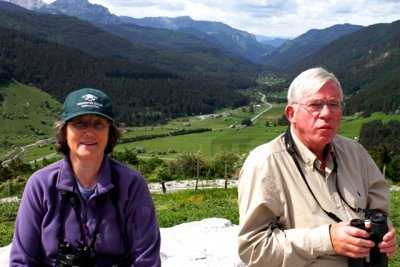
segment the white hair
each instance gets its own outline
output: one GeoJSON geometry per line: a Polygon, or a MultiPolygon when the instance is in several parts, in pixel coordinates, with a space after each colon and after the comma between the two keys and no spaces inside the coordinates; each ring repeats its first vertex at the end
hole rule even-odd
{"type": "Polygon", "coordinates": [[[316,92],[329,81],[333,82],[338,86],[340,94],[340,100],[343,101],[343,92],[340,83],[333,73],[327,71],[323,67],[312,68],[304,71],[295,78],[292,82],[289,88],[288,93],[288,103],[298,102],[302,97],[313,94],[316,92]]]}

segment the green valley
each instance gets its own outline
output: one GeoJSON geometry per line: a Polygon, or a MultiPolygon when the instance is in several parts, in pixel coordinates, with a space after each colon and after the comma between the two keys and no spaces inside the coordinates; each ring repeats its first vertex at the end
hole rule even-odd
{"type": "MultiPolygon", "coordinates": [[[[210,157],[221,151],[229,150],[239,154],[245,154],[255,147],[272,139],[285,131],[286,126],[277,126],[276,121],[283,116],[285,104],[273,104],[272,108],[263,113],[269,106],[262,102],[259,95],[256,91],[253,96],[254,102],[259,104],[255,108],[245,107],[234,109],[224,109],[214,114],[180,117],[162,125],[141,127],[127,127],[122,141],[139,136],[163,136],[134,142],[121,142],[115,149],[116,151],[141,149],[138,155],[141,158],[157,157],[170,159],[174,158],[182,152],[198,152],[206,157],[210,157]],[[188,131],[197,129],[208,129],[208,131],[179,135],[164,136],[174,132],[184,130],[188,131]],[[263,114],[253,121],[251,126],[244,126],[240,123],[245,119],[254,118],[259,113],[263,114]]],[[[2,134],[0,154],[0,159],[4,160],[17,153],[22,146],[29,145],[41,140],[43,141],[26,148],[26,152],[20,156],[24,162],[30,162],[54,155],[53,132],[52,128],[54,121],[58,119],[62,105],[47,94],[33,87],[28,86],[15,82],[13,82],[5,86],[0,86],[0,93],[3,99],[0,106],[2,114],[0,118],[0,130],[2,134]]],[[[339,133],[350,138],[358,138],[360,129],[363,123],[375,120],[381,120],[385,123],[391,120],[400,120],[400,114],[391,114],[387,115],[381,112],[377,112],[366,118],[343,117],[339,133]]]]}

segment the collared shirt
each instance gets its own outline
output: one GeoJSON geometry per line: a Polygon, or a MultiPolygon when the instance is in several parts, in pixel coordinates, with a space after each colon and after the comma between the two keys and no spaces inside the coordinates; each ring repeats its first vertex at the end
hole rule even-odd
{"type": "Polygon", "coordinates": [[[328,151],[324,170],[320,169],[321,163],[311,151],[301,143],[292,130],[293,139],[297,152],[297,159],[310,187],[318,202],[314,198],[303,179],[292,158],[286,150],[283,134],[272,141],[254,149],[247,158],[241,170],[238,189],[240,221],[239,228],[239,254],[242,260],[250,266],[287,267],[300,266],[327,267],[347,267],[347,257],[335,255],[330,238],[329,225],[336,222],[321,209],[320,205],[327,211],[331,212],[344,221],[349,221],[354,218],[364,219],[364,215],[353,211],[348,205],[356,208],[379,209],[389,214],[390,198],[389,188],[383,176],[372,159],[361,145],[355,141],[341,136],[336,136],[328,151]],[[334,170],[333,154],[338,164],[337,175],[334,170]],[[338,193],[337,187],[348,204],[343,201],[338,193]]]}

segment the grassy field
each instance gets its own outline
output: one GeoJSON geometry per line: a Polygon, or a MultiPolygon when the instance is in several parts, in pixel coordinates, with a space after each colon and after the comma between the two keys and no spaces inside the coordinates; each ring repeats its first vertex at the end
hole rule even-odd
{"type": "MultiPolygon", "coordinates": [[[[265,127],[266,121],[271,121],[271,123],[282,116],[284,107],[281,105],[273,108],[261,116],[253,122],[253,126],[247,127],[243,127],[239,124],[243,118],[249,118],[253,117],[258,113],[251,113],[240,110],[225,112],[216,115],[202,116],[196,116],[175,120],[166,125],[161,126],[129,128],[123,138],[130,138],[135,136],[165,134],[181,129],[194,129],[203,128],[214,129],[211,131],[200,133],[176,136],[172,136],[128,143],[117,145],[115,150],[119,151],[141,147],[145,149],[145,153],[139,154],[139,157],[145,158],[155,156],[162,158],[170,159],[175,157],[181,152],[187,151],[194,152],[199,152],[205,156],[213,156],[217,151],[228,150],[241,154],[245,154],[258,145],[271,140],[286,130],[286,127],[277,126],[269,127],[265,127]],[[175,149],[178,153],[167,153],[171,149],[175,149]]],[[[343,118],[339,134],[352,138],[358,137],[360,129],[362,124],[374,120],[381,120],[385,122],[392,120],[400,120],[400,114],[386,115],[382,113],[374,113],[371,117],[354,119],[350,118],[343,118]]],[[[22,157],[23,160],[29,162],[42,157],[54,154],[54,142],[50,141],[41,145],[32,146],[27,148],[25,153],[22,157]]],[[[263,105],[260,110],[267,107],[263,105]]]]}
{"type": "Polygon", "coordinates": [[[378,113],[373,113],[370,117],[366,118],[356,118],[358,119],[346,118],[346,117],[342,119],[340,130],[339,130],[338,134],[349,137],[350,138],[358,137],[362,124],[375,120],[380,120],[384,123],[386,123],[392,120],[400,120],[400,114],[391,114],[387,115],[381,112],[376,112],[378,113]]]}
{"type": "MultiPolygon", "coordinates": [[[[172,148],[180,152],[186,151],[199,152],[206,156],[212,156],[217,152],[223,150],[230,150],[241,154],[248,153],[251,149],[260,144],[272,139],[285,130],[285,127],[265,127],[265,120],[275,120],[283,115],[283,107],[277,107],[272,109],[255,121],[253,126],[247,127],[241,127],[241,121],[245,118],[253,118],[256,114],[267,107],[263,106],[252,114],[245,109],[240,109],[232,111],[225,111],[218,114],[203,116],[196,116],[172,121],[161,129],[159,128],[146,129],[146,134],[156,134],[166,129],[193,129],[204,128],[213,129],[212,131],[196,134],[192,134],[180,136],[174,136],[135,142],[127,144],[117,145],[116,150],[121,150],[125,148],[130,149],[137,147],[141,147],[145,148],[147,152],[165,152],[172,148]]],[[[134,132],[144,132],[134,129],[125,136],[134,136],[134,132]]],[[[177,155],[164,155],[162,157],[173,157],[177,155]]]]}
{"type": "Polygon", "coordinates": [[[187,190],[166,194],[168,195],[158,194],[153,194],[153,199],[155,203],[157,212],[157,216],[161,227],[171,227],[178,224],[214,217],[227,219],[235,224],[239,224],[239,218],[237,204],[237,189],[234,188],[225,190],[223,189],[187,190]]]}
{"type": "Polygon", "coordinates": [[[1,130],[1,136],[17,140],[14,142],[24,142],[26,138],[31,138],[39,132],[47,133],[52,131],[51,130],[54,124],[46,122],[56,120],[61,110],[61,104],[47,94],[40,90],[29,86],[14,82],[11,82],[9,85],[0,87],[0,92],[4,99],[0,106],[0,111],[2,115],[0,118],[1,130]]]}
{"type": "MultiPolygon", "coordinates": [[[[240,154],[248,153],[253,148],[274,138],[286,130],[286,127],[277,126],[271,127],[266,127],[265,122],[269,120],[274,121],[283,115],[283,105],[271,109],[254,122],[254,125],[249,127],[242,127],[238,126],[233,129],[230,125],[236,125],[245,117],[251,117],[255,115],[245,112],[239,111],[231,113],[225,117],[209,117],[205,119],[200,119],[197,117],[188,118],[185,122],[177,121],[171,122],[168,126],[172,128],[182,127],[183,123],[190,124],[185,128],[211,128],[215,130],[209,132],[179,136],[174,136],[135,142],[127,144],[118,145],[115,150],[121,150],[125,148],[130,149],[137,147],[144,147],[147,152],[138,156],[146,157],[149,153],[153,154],[162,153],[160,157],[171,158],[177,155],[166,153],[171,147],[179,152],[187,151],[200,152],[206,156],[213,156],[217,151],[226,150],[230,150],[240,154]]],[[[368,122],[375,120],[381,120],[385,122],[392,120],[400,120],[400,114],[387,115],[380,113],[374,113],[371,117],[354,119],[350,118],[344,118],[341,123],[339,134],[352,138],[358,137],[360,129],[362,124],[368,122]]],[[[151,132],[158,133],[161,129],[154,129],[146,132],[151,132]]],[[[131,135],[138,130],[133,130],[131,135]]]]}
{"type": "MultiPolygon", "coordinates": [[[[169,154],[166,152],[170,149],[174,149],[179,152],[189,151],[194,152],[200,152],[205,156],[212,156],[217,152],[223,150],[230,150],[242,154],[249,152],[252,148],[273,138],[285,130],[285,127],[265,127],[265,120],[275,120],[283,115],[283,106],[278,106],[273,108],[254,122],[254,125],[250,127],[244,127],[240,125],[243,118],[252,118],[259,112],[267,107],[264,105],[253,113],[249,113],[248,109],[224,110],[217,114],[181,118],[173,120],[166,125],[150,127],[138,127],[128,128],[123,138],[130,138],[138,136],[164,134],[183,129],[196,129],[203,128],[212,129],[212,131],[201,133],[166,137],[128,143],[118,145],[115,149],[117,151],[139,147],[144,147],[147,153],[139,154],[139,157],[148,157],[161,154],[163,158],[172,158],[176,157],[177,153],[169,154]]],[[[40,145],[31,146],[26,148],[26,153],[22,155],[22,160],[29,162],[54,153],[54,142],[50,141],[40,145]]]]}
{"type": "Polygon", "coordinates": [[[10,84],[0,86],[0,93],[4,100],[0,102],[0,160],[14,156],[20,151],[19,147],[25,145],[33,143],[40,140],[48,138],[47,134],[52,132],[54,120],[57,120],[61,110],[61,104],[53,98],[39,89],[15,82],[8,83],[10,84]]]}
{"type": "MultiPolygon", "coordinates": [[[[241,154],[245,154],[255,147],[274,138],[284,131],[286,127],[273,126],[276,121],[283,116],[285,104],[276,104],[261,116],[253,121],[253,125],[249,127],[243,127],[241,123],[243,119],[251,119],[268,107],[260,98],[254,101],[261,104],[260,108],[255,108],[253,113],[248,106],[232,110],[228,109],[220,110],[214,114],[187,117],[175,119],[164,125],[149,127],[134,127],[126,129],[125,138],[147,135],[165,134],[184,129],[189,130],[203,128],[212,129],[212,131],[194,134],[166,137],[122,144],[114,149],[118,151],[140,147],[145,149],[145,153],[139,155],[139,157],[146,158],[156,156],[161,158],[170,159],[185,151],[198,152],[205,156],[213,156],[217,151],[228,150],[241,154]],[[171,150],[175,150],[179,153],[167,153],[171,150]],[[269,122],[269,127],[266,127],[266,122],[269,122]]],[[[14,82],[0,88],[0,93],[6,97],[0,106],[1,115],[0,120],[0,127],[2,139],[0,139],[0,160],[6,159],[16,155],[21,151],[21,146],[47,139],[48,141],[26,147],[25,153],[21,157],[23,161],[30,162],[54,155],[53,122],[57,119],[60,112],[61,104],[43,92],[35,88],[14,82]],[[37,131],[45,133],[45,135],[36,135],[37,131]],[[7,145],[12,144],[14,148],[10,149],[7,145]]],[[[380,113],[376,113],[368,118],[343,118],[339,134],[352,138],[357,137],[362,124],[372,120],[379,119],[385,122],[393,119],[400,120],[400,114],[387,115],[380,113]]],[[[245,93],[252,94],[252,98],[261,97],[259,92],[250,90],[245,93]]],[[[272,94],[278,97],[286,97],[286,91],[272,94]]]]}

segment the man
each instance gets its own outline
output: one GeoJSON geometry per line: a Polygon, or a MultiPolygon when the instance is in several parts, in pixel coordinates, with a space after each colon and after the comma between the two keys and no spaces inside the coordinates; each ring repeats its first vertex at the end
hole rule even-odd
{"type": "MultiPolygon", "coordinates": [[[[372,213],[381,213],[389,216],[390,204],[390,193],[387,183],[372,159],[360,144],[350,139],[337,135],[342,114],[343,104],[343,93],[339,82],[334,75],[321,68],[314,68],[301,73],[291,84],[288,93],[288,103],[284,112],[290,123],[288,131],[270,142],[254,149],[245,162],[241,171],[238,190],[240,219],[239,232],[239,254],[242,260],[250,266],[285,266],[296,267],[305,266],[336,267],[347,266],[349,258],[366,258],[374,244],[368,237],[367,231],[350,226],[350,220],[356,218],[365,219],[372,213]]],[[[394,257],[397,242],[395,229],[391,226],[379,245],[381,253],[385,253],[389,257],[394,257]]],[[[392,225],[388,217],[388,225],[392,225]]]]}

